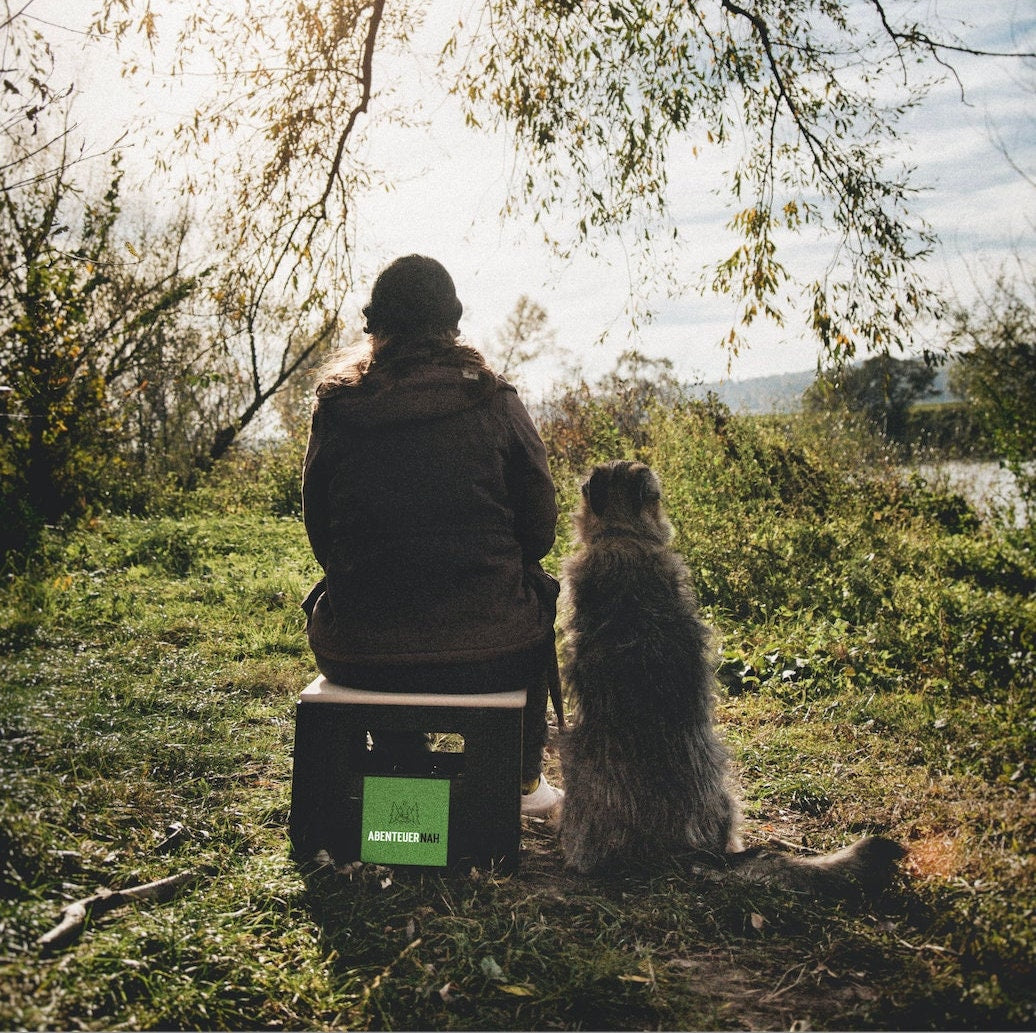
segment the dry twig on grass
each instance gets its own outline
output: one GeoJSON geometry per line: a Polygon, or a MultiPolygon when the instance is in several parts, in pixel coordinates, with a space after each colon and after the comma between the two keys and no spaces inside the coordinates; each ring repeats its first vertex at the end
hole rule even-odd
{"type": "Polygon", "coordinates": [[[147,900],[163,902],[171,898],[179,888],[196,880],[200,874],[194,871],[186,871],[153,882],[116,891],[101,889],[92,896],[75,901],[64,908],[60,923],[40,937],[37,944],[44,950],[54,950],[66,946],[81,934],[88,920],[130,903],[147,900]]]}

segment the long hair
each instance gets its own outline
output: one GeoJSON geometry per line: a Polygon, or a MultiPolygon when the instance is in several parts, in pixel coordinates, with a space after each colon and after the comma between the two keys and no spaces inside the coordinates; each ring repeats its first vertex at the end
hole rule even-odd
{"type": "Polygon", "coordinates": [[[324,397],[343,388],[375,390],[399,380],[417,365],[436,365],[469,367],[481,372],[492,372],[485,358],[477,349],[461,342],[459,331],[451,328],[371,335],[368,342],[362,345],[343,348],[331,356],[319,372],[316,392],[318,397],[324,397]]]}

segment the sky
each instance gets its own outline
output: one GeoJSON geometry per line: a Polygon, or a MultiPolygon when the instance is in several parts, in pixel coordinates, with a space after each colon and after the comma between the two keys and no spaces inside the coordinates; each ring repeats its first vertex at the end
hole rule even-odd
{"type": "MultiPolygon", "coordinates": [[[[574,361],[591,380],[613,368],[617,355],[629,348],[672,361],[677,375],[690,382],[737,379],[809,369],[817,364],[816,346],[793,320],[783,331],[761,324],[748,334],[749,346],[734,359],[718,344],[732,325],[733,307],[727,298],[695,290],[703,268],[732,251],[733,237],[723,228],[732,213],[724,206],[721,173],[734,156],[708,152],[693,158],[688,141],[676,147],[670,167],[670,206],[683,246],[672,258],[679,279],[693,286],[674,298],[661,293],[647,300],[656,315],[630,329],[631,255],[621,238],[603,242],[597,258],[581,253],[564,261],[545,246],[530,216],[501,218],[514,164],[514,149],[506,136],[466,129],[458,105],[442,92],[435,61],[457,9],[456,3],[434,0],[425,29],[418,33],[405,62],[377,56],[374,78],[395,83],[395,101],[421,98],[426,125],[405,129],[385,127],[371,133],[369,159],[389,171],[389,183],[358,200],[352,229],[357,290],[345,310],[357,316],[376,271],[401,253],[431,254],[450,270],[465,308],[461,329],[475,346],[490,342],[522,294],[543,306],[562,352],[524,371],[523,384],[533,396],[545,394],[574,361]]],[[[963,59],[957,62],[962,82],[947,79],[910,120],[902,157],[918,167],[915,181],[927,188],[917,207],[941,241],[926,267],[927,277],[966,305],[980,285],[1006,264],[1036,256],[1036,66],[1015,61],[963,59]]],[[[82,94],[74,111],[91,146],[103,150],[126,126],[138,157],[146,160],[147,143],[131,132],[146,117],[170,123],[193,108],[191,91],[203,88],[202,78],[167,91],[145,90],[141,82],[121,78],[110,46],[91,46],[81,32],[96,7],[96,0],[34,0],[33,12],[52,25],[41,24],[82,94]]],[[[980,6],[963,0],[906,0],[922,17],[935,11],[950,24],[959,16],[986,21],[974,29],[982,44],[1036,51],[1036,6],[1029,0],[993,0],[980,6]]],[[[175,16],[175,0],[151,0],[161,27],[175,16]]],[[[808,264],[814,243],[802,240],[786,258],[808,264]]]]}

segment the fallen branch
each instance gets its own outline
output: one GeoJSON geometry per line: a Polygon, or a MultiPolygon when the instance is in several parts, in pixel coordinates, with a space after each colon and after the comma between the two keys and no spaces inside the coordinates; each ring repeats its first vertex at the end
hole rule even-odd
{"type": "Polygon", "coordinates": [[[171,898],[179,888],[196,880],[199,872],[187,871],[152,882],[116,891],[101,889],[92,896],[75,901],[64,908],[60,923],[40,937],[37,944],[44,950],[54,950],[66,946],[81,934],[88,920],[130,903],[147,900],[163,902],[171,898]]]}

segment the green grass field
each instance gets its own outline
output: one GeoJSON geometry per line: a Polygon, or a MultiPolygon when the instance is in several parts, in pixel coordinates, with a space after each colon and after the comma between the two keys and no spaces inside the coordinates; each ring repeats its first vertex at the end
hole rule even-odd
{"type": "MultiPolygon", "coordinates": [[[[1036,611],[1031,533],[978,525],[958,501],[883,473],[861,476],[856,459],[813,435],[792,441],[762,423],[721,428],[693,413],[656,420],[650,440],[618,445],[651,461],[661,472],[678,537],[723,643],[721,719],[745,793],[745,840],[828,850],[868,831],[891,835],[911,849],[901,879],[885,898],[861,906],[810,900],[660,859],[656,868],[582,879],[565,870],[550,824],[525,821],[521,870],[506,879],[488,871],[439,875],[399,869],[299,866],[290,858],[287,830],[295,695],[313,675],[298,603],[317,574],[299,518],[276,515],[244,489],[197,502],[179,516],[103,517],[73,532],[51,535],[26,569],[8,573],[0,602],[0,1029],[949,1029],[1032,1028],[1036,890],[1034,785],[1036,611]],[[92,919],[70,945],[46,951],[38,942],[74,900],[187,872],[197,877],[169,900],[129,904],[92,919]]],[[[574,502],[576,468],[561,454],[556,463],[563,506],[574,502]]],[[[570,545],[562,526],[554,566],[570,545]]],[[[548,770],[559,776],[554,732],[548,770]]]]}

